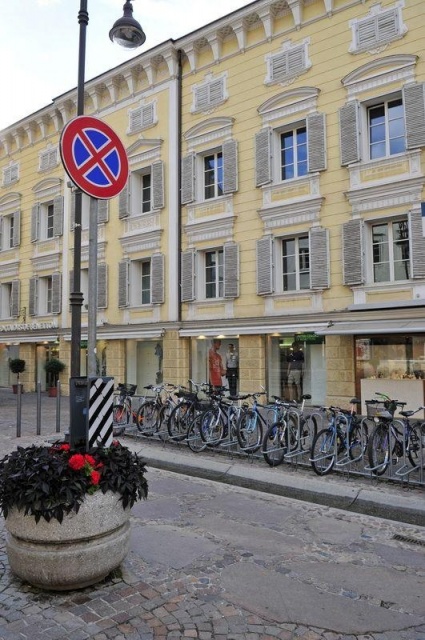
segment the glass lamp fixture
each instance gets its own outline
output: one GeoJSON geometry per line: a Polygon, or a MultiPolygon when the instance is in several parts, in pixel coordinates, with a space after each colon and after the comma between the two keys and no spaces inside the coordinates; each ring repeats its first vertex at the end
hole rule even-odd
{"type": "Polygon", "coordinates": [[[134,49],[142,45],[145,41],[146,37],[140,24],[132,17],[133,9],[131,1],[127,0],[123,7],[123,16],[115,22],[109,33],[109,36],[112,41],[127,49],[134,49]]]}

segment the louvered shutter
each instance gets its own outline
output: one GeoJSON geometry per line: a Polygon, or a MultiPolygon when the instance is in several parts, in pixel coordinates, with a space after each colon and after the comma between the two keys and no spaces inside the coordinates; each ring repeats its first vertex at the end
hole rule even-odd
{"type": "Polygon", "coordinates": [[[360,151],[360,135],[359,112],[359,105],[358,101],[352,101],[345,104],[339,111],[340,139],[341,165],[345,166],[354,162],[358,162],[361,158],[360,151]]]}
{"type": "Polygon", "coordinates": [[[61,291],[62,277],[61,273],[57,272],[52,274],[52,314],[60,314],[61,310],[61,291]]]}
{"type": "Polygon", "coordinates": [[[311,227],[309,234],[310,256],[310,287],[314,290],[321,290],[329,288],[330,284],[329,271],[329,249],[328,230],[320,227],[311,227]]]}
{"type": "Polygon", "coordinates": [[[98,224],[100,224],[108,222],[109,216],[109,200],[98,200],[98,211],[97,216],[98,224]]]}
{"type": "Polygon", "coordinates": [[[234,139],[224,142],[222,147],[223,159],[223,190],[225,194],[237,192],[238,186],[238,168],[237,143],[234,139]]]}
{"type": "Polygon", "coordinates": [[[195,267],[195,251],[191,249],[183,252],[181,258],[181,298],[182,302],[187,302],[195,299],[194,275],[195,267]]]}
{"type": "Polygon", "coordinates": [[[354,219],[344,224],[342,228],[343,238],[343,281],[345,285],[358,285],[364,283],[364,234],[363,221],[360,219],[354,219]]]}
{"type": "Polygon", "coordinates": [[[270,60],[270,77],[272,81],[278,81],[284,79],[288,74],[288,56],[286,52],[273,56],[270,60]]]}
{"type": "Polygon", "coordinates": [[[271,168],[272,160],[271,153],[272,133],[270,127],[267,127],[256,133],[255,137],[256,183],[257,187],[270,183],[272,180],[271,168]]]}
{"type": "Polygon", "coordinates": [[[239,246],[235,243],[225,243],[223,247],[224,282],[224,298],[235,298],[239,296],[239,246]]]}
{"type": "Polygon", "coordinates": [[[97,265],[97,309],[106,309],[108,305],[107,292],[107,278],[108,268],[105,262],[97,265]]]}
{"type": "Polygon", "coordinates": [[[164,207],[164,166],[162,160],[153,164],[151,168],[152,182],[152,203],[153,209],[159,209],[164,207]]]}
{"type": "Polygon", "coordinates": [[[409,228],[410,252],[411,273],[413,278],[425,278],[425,240],[422,229],[422,221],[421,210],[417,211],[411,211],[408,216],[409,228]]]}
{"type": "Polygon", "coordinates": [[[359,21],[356,26],[357,38],[357,44],[358,48],[367,48],[371,47],[376,46],[377,38],[377,34],[375,18],[374,17],[359,21]]]}
{"type": "Polygon", "coordinates": [[[406,147],[409,149],[425,146],[425,95],[424,91],[425,83],[406,85],[403,89],[403,102],[405,111],[406,133],[406,147]]]}
{"type": "Polygon", "coordinates": [[[20,314],[20,280],[13,280],[11,284],[11,316],[14,318],[18,318],[20,314]]]}
{"type": "Polygon", "coordinates": [[[208,84],[209,104],[210,107],[218,104],[222,102],[224,98],[224,82],[223,78],[222,78],[212,81],[208,84]]]}
{"type": "Polygon", "coordinates": [[[64,205],[64,200],[63,196],[59,196],[54,198],[53,203],[53,236],[61,236],[63,233],[63,227],[64,205]]]}
{"type": "Polygon", "coordinates": [[[290,49],[287,53],[287,67],[288,65],[287,71],[289,76],[295,75],[300,73],[305,70],[305,46],[303,45],[290,49]]]}
{"type": "Polygon", "coordinates": [[[118,304],[119,308],[123,308],[129,306],[129,262],[127,260],[119,262],[118,267],[118,283],[119,287],[118,298],[118,304]]]}
{"type": "Polygon", "coordinates": [[[273,293],[273,238],[271,235],[267,235],[257,241],[257,295],[268,295],[273,293]]]}
{"type": "Polygon", "coordinates": [[[33,276],[29,281],[29,316],[33,316],[37,315],[37,300],[38,278],[33,276]]]}
{"type": "Polygon", "coordinates": [[[19,209],[12,214],[13,216],[13,247],[16,247],[20,245],[20,241],[21,213],[19,209]]]}
{"type": "Polygon", "coordinates": [[[31,214],[31,242],[36,242],[39,238],[39,224],[40,208],[40,204],[38,203],[32,207],[31,214]]]}
{"type": "Polygon", "coordinates": [[[152,304],[160,304],[164,303],[164,255],[160,253],[152,255],[151,261],[152,291],[151,298],[152,304]]]}
{"type": "Polygon", "coordinates": [[[119,195],[119,219],[127,218],[130,214],[130,180],[129,178],[126,185],[119,195]]]}
{"type": "Polygon", "coordinates": [[[195,89],[195,110],[200,110],[207,109],[209,105],[209,89],[208,85],[204,85],[195,89]]]}
{"type": "Polygon", "coordinates": [[[187,204],[191,202],[195,199],[195,154],[191,153],[186,156],[182,159],[181,174],[182,172],[181,199],[181,204],[187,204]]]}
{"type": "Polygon", "coordinates": [[[308,168],[309,172],[321,171],[326,169],[326,146],[325,123],[325,115],[322,113],[316,113],[314,114],[310,114],[307,118],[307,130],[308,152],[308,168]]]}
{"type": "Polygon", "coordinates": [[[379,14],[376,17],[377,36],[378,42],[386,42],[398,36],[399,32],[398,9],[391,9],[390,11],[386,11],[379,14]]]}

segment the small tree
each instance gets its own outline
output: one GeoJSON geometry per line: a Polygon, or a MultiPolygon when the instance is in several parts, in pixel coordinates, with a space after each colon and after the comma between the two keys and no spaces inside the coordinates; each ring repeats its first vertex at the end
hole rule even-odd
{"type": "Polygon", "coordinates": [[[44,366],[45,370],[49,375],[51,380],[51,386],[56,387],[59,378],[59,374],[64,370],[66,366],[64,362],[56,358],[52,358],[46,362],[44,366]]]}
{"type": "Polygon", "coordinates": [[[19,381],[20,373],[24,372],[26,364],[26,361],[22,359],[19,358],[9,359],[9,367],[12,373],[16,374],[17,376],[17,383],[19,383],[19,381]]]}

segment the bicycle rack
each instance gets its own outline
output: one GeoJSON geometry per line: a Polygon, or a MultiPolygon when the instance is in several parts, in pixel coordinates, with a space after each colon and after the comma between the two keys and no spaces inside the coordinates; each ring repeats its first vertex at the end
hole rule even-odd
{"type": "Polygon", "coordinates": [[[304,428],[308,429],[307,424],[309,420],[316,416],[317,416],[322,423],[323,417],[319,412],[313,412],[306,417],[302,413],[289,409],[287,416],[293,416],[297,423],[297,448],[293,451],[288,452],[284,456],[284,460],[291,460],[310,453],[312,449],[304,449],[303,445],[306,439],[302,432],[304,428]]]}

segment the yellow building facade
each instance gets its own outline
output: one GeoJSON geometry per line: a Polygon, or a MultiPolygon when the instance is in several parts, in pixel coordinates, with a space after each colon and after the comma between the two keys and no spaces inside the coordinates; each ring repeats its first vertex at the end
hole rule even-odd
{"type": "MultiPolygon", "coordinates": [[[[370,2],[363,0],[258,0],[186,36],[162,44],[86,83],[85,114],[99,117],[115,129],[127,150],[130,172],[126,189],[117,198],[99,203],[97,267],[97,372],[142,386],[162,380],[185,384],[189,378],[201,382],[212,378],[211,364],[218,355],[229,375],[221,381],[247,392],[265,387],[270,395],[293,398],[308,392],[315,404],[345,403],[356,394],[364,400],[375,391],[396,391],[422,403],[425,369],[425,244],[422,226],[425,131],[424,5],[420,0],[370,2]],[[231,366],[237,364],[236,382],[231,380],[231,366]],[[229,345],[233,344],[237,359],[231,362],[229,345]]],[[[10,385],[8,358],[25,358],[24,387],[47,386],[44,362],[54,354],[69,364],[71,323],[69,304],[73,264],[73,213],[75,190],[61,164],[58,145],[62,129],[76,114],[76,90],[55,98],[52,104],[0,132],[0,230],[0,385],[10,385]]],[[[89,217],[97,212],[87,196],[83,197],[81,287],[83,294],[81,364],[85,373],[89,295],[89,217]]]]}

